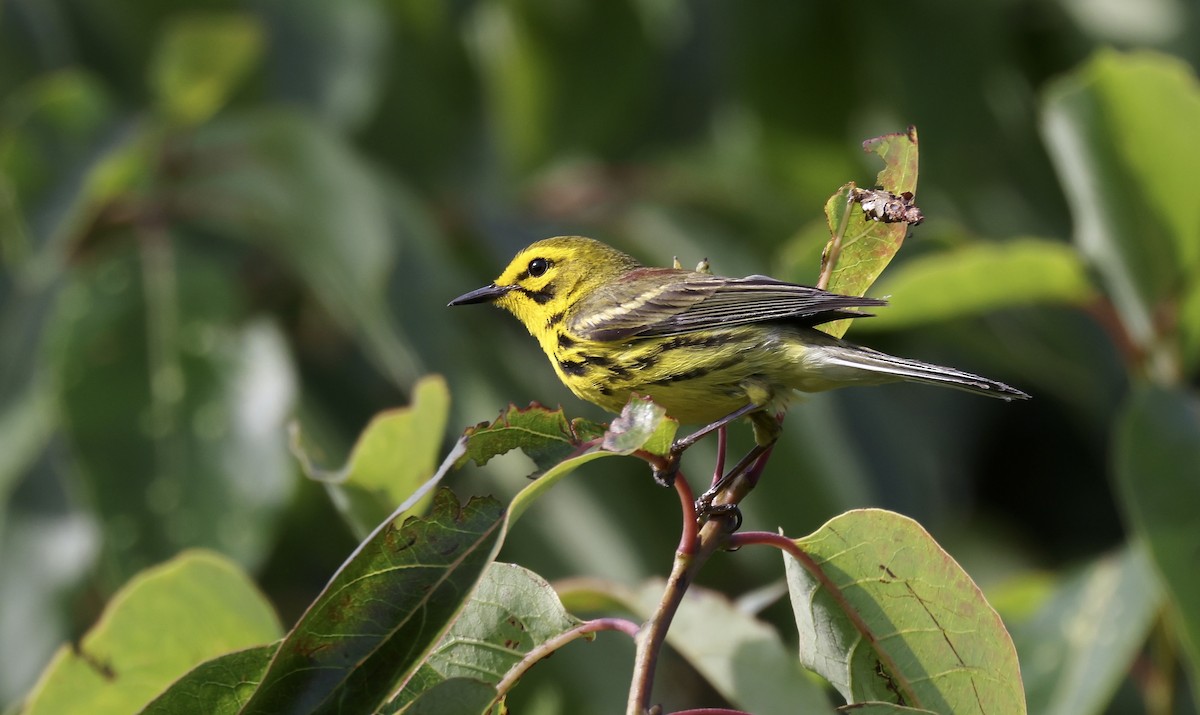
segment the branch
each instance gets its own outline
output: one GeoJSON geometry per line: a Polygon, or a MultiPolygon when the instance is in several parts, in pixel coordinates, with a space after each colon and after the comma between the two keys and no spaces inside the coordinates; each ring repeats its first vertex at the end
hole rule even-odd
{"type": "Polygon", "coordinates": [[[608,617],[589,620],[550,639],[529,651],[521,660],[514,664],[496,686],[498,697],[503,695],[513,688],[519,680],[532,666],[568,643],[589,634],[607,630],[622,632],[636,640],[639,630],[639,625],[625,618],[608,617]]]}
{"type": "Polygon", "coordinates": [[[816,287],[823,289],[827,289],[838,261],[844,236],[848,226],[851,208],[854,202],[852,194],[848,194],[845,209],[837,232],[831,239],[822,258],[821,270],[816,287]]]}
{"type": "Polygon", "coordinates": [[[684,475],[681,471],[675,480],[674,485],[680,500],[683,525],[680,542],[677,548],[677,554],[695,555],[698,547],[698,530],[694,499],[694,495],[684,475]]]}
{"type": "MultiPolygon", "coordinates": [[[[687,590],[701,567],[714,552],[728,544],[731,533],[729,526],[730,519],[739,513],[735,511],[727,518],[709,516],[702,527],[697,527],[697,517],[690,486],[684,474],[678,473],[674,483],[681,502],[684,524],[680,542],[664,592],[657,607],[643,626],[637,638],[637,649],[626,715],[645,715],[649,712],[657,661],[671,623],[687,590]]],[[[765,452],[737,467],[729,476],[735,478],[717,496],[715,503],[737,505],[754,487],[771,450],[767,448],[765,452]]],[[[725,447],[725,429],[721,425],[718,429],[719,460],[723,463],[725,447]]],[[[640,455],[654,466],[659,458],[653,455],[640,455]]],[[[700,710],[715,713],[739,711],[700,710]]],[[[741,523],[738,517],[732,528],[741,523]]],[[[694,440],[683,447],[690,447],[694,440]]]]}
{"type": "Polygon", "coordinates": [[[710,519],[699,531],[695,550],[689,554],[678,550],[660,603],[644,625],[637,640],[637,651],[626,715],[645,715],[649,710],[657,659],[662,649],[669,627],[688,588],[702,565],[729,537],[724,519],[710,519]]]}

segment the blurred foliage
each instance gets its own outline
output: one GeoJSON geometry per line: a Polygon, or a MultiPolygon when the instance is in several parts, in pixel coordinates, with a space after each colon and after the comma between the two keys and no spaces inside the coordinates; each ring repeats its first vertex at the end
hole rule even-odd
{"type": "MultiPolygon", "coordinates": [[[[603,416],[567,393],[517,324],[485,309],[446,311],[446,300],[491,279],[518,247],[556,232],[596,235],[658,266],[709,258],[717,274],[765,273],[813,283],[825,239],[824,200],[847,180],[868,186],[878,164],[856,148],[862,139],[915,124],[923,138],[919,202],[926,215],[873,292],[894,295],[896,316],[856,326],[849,336],[883,350],[972,369],[1032,392],[1031,403],[1011,406],[916,386],[815,395],[793,410],[762,487],[744,505],[747,522],[802,535],[851,507],[883,506],[917,518],[996,602],[1018,644],[1032,712],[1193,713],[1198,699],[1195,533],[1197,373],[1200,368],[1200,225],[1190,173],[1200,161],[1199,10],[1181,0],[857,4],[684,2],[680,0],[415,0],[150,2],[146,0],[8,0],[0,9],[0,704],[20,701],[64,641],[77,641],[124,582],[192,546],[215,550],[250,572],[290,626],[355,546],[324,488],[305,478],[286,450],[289,419],[303,423],[307,454],[344,455],[375,413],[409,403],[419,377],[440,372],[452,397],[442,451],[463,426],[493,419],[507,403],[562,402],[570,415],[603,416]]],[[[678,534],[675,498],[622,460],[601,460],[561,483],[508,536],[502,556],[550,579],[586,574],[632,585],[664,572],[678,534]]],[[[629,652],[600,641],[567,648],[528,674],[511,699],[515,710],[587,714],[628,686],[629,652]]],[[[710,563],[703,584],[732,596],[780,577],[777,557],[748,551],[710,563]]],[[[525,486],[530,462],[507,456],[453,475],[455,492],[511,497],[525,486]]],[[[667,659],[672,708],[709,698],[685,658],[667,659]]],[[[762,612],[796,651],[788,604],[776,600],[762,612]]],[[[710,464],[713,446],[700,444],[684,464],[710,464]]]]}

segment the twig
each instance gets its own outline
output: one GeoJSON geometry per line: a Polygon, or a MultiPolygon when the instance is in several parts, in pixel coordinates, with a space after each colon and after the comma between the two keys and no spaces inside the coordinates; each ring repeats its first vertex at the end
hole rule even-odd
{"type": "MultiPolygon", "coordinates": [[[[729,543],[728,518],[709,517],[702,527],[697,527],[697,515],[692,498],[692,491],[684,474],[678,473],[674,483],[681,502],[684,526],[670,574],[659,604],[638,633],[636,654],[626,715],[645,715],[652,712],[650,705],[657,660],[664,644],[668,630],[689,586],[702,566],[713,553],[729,543]]],[[[744,473],[725,488],[716,496],[722,505],[737,505],[754,487],[770,453],[769,447],[757,459],[745,459],[735,469],[744,473]]],[[[724,425],[714,428],[718,433],[718,462],[715,479],[719,482],[723,471],[726,445],[726,431],[724,425]]],[[[657,469],[663,458],[655,455],[638,453],[657,469]]],[[[739,711],[708,709],[691,712],[698,713],[735,713],[741,715],[739,711]]],[[[697,435],[693,434],[684,448],[693,444],[697,435]]],[[[701,430],[705,435],[712,429],[701,430]]]]}
{"type": "Polygon", "coordinates": [[[690,556],[696,553],[698,543],[698,534],[697,517],[694,502],[694,495],[687,480],[681,471],[675,480],[674,485],[680,500],[681,506],[683,527],[680,542],[677,548],[677,554],[682,554],[690,556]]]}
{"type": "Polygon", "coordinates": [[[636,640],[640,628],[638,624],[624,618],[606,617],[587,621],[552,638],[530,650],[521,660],[514,664],[496,686],[498,696],[502,696],[514,687],[519,680],[534,664],[553,653],[570,642],[588,634],[604,631],[617,631],[622,632],[636,640]]]}
{"type": "Polygon", "coordinates": [[[719,481],[723,475],[727,453],[727,426],[722,425],[717,432],[717,456],[714,469],[712,485],[715,486],[719,481]]]}
{"type": "Polygon", "coordinates": [[[699,531],[695,550],[691,553],[677,552],[667,584],[659,604],[640,632],[637,641],[637,650],[626,715],[645,715],[649,710],[656,664],[669,628],[687,589],[701,566],[730,537],[722,519],[710,519],[699,531]]]}
{"type": "Polygon", "coordinates": [[[838,230],[834,235],[826,249],[826,253],[823,257],[821,269],[816,288],[827,289],[838,261],[843,239],[849,223],[851,208],[854,202],[852,193],[848,193],[846,204],[838,230]]]}

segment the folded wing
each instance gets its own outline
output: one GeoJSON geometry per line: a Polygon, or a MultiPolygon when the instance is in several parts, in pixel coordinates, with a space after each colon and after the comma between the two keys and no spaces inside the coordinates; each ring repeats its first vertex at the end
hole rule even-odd
{"type": "Polygon", "coordinates": [[[568,324],[571,332],[582,338],[601,341],[613,341],[637,337],[666,337],[714,328],[772,321],[792,321],[809,326],[844,318],[864,317],[868,314],[850,310],[857,307],[885,305],[887,301],[871,298],[839,295],[816,288],[789,283],[763,276],[728,278],[675,269],[641,269],[627,274],[622,280],[597,291],[579,304],[568,324]]]}

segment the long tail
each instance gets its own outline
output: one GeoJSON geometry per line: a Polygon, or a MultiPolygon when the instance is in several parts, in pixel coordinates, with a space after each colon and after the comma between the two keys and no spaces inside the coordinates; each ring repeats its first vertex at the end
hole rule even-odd
{"type": "Polygon", "coordinates": [[[1000,382],[961,370],[893,356],[877,351],[846,343],[824,347],[822,361],[828,366],[837,366],[880,376],[879,382],[888,382],[887,378],[946,386],[977,394],[1009,401],[1031,398],[1027,393],[1000,382]]]}

